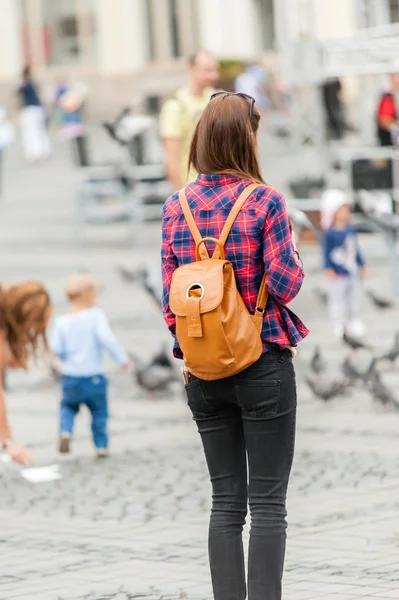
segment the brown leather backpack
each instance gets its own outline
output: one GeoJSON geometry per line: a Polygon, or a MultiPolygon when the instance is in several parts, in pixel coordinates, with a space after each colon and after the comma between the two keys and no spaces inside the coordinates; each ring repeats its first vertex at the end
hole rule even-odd
{"type": "Polygon", "coordinates": [[[170,291],[169,305],[176,318],[176,336],[184,356],[185,365],[191,374],[206,380],[217,380],[237,374],[258,360],[262,353],[262,343],[261,336],[263,317],[268,295],[265,276],[263,277],[257,300],[255,314],[251,315],[238,291],[232,264],[225,259],[224,246],[231,229],[240,210],[250,194],[256,189],[257,185],[251,184],[242,193],[237,200],[226,221],[219,239],[208,237],[202,238],[189,207],[184,189],[180,191],[179,198],[188,225],[196,243],[196,261],[177,268],[173,275],[170,291]],[[211,259],[205,245],[208,240],[215,243],[216,247],[211,259]]]}

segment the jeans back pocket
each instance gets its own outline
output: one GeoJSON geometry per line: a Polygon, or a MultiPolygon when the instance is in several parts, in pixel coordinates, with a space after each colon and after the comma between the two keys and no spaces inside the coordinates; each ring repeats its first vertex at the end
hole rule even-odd
{"type": "Polygon", "coordinates": [[[194,417],[207,415],[212,412],[212,409],[208,403],[206,399],[200,382],[198,379],[194,379],[189,383],[185,385],[185,389],[187,397],[188,405],[192,412],[194,417]]]}
{"type": "Polygon", "coordinates": [[[276,417],[280,400],[281,380],[235,380],[235,386],[236,396],[244,418],[253,419],[271,419],[276,417]]]}

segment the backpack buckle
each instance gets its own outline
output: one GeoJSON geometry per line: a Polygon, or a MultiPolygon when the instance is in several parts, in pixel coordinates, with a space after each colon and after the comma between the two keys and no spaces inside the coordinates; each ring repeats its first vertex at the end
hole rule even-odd
{"type": "Polygon", "coordinates": [[[195,288],[200,288],[201,290],[201,296],[197,299],[202,300],[205,294],[205,290],[203,284],[202,284],[198,282],[194,282],[188,286],[186,293],[186,298],[189,299],[191,290],[195,288]]]}

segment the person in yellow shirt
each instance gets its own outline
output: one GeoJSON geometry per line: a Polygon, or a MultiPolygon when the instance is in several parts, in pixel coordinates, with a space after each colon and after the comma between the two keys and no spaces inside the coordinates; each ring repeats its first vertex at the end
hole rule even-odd
{"type": "Polygon", "coordinates": [[[175,191],[180,189],[196,178],[196,174],[193,170],[188,173],[188,157],[191,140],[195,127],[211,96],[215,91],[214,87],[219,79],[219,65],[217,59],[211,54],[201,49],[189,59],[188,72],[188,85],[180,89],[164,104],[160,116],[160,133],[164,143],[167,177],[175,191]]]}

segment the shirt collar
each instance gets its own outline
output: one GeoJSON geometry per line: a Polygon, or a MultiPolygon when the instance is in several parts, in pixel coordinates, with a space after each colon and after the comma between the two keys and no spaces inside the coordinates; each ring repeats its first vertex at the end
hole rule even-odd
{"type": "Polygon", "coordinates": [[[230,185],[243,180],[239,177],[230,175],[215,174],[211,175],[203,174],[199,174],[196,181],[199,185],[204,186],[221,186],[230,185]]]}

